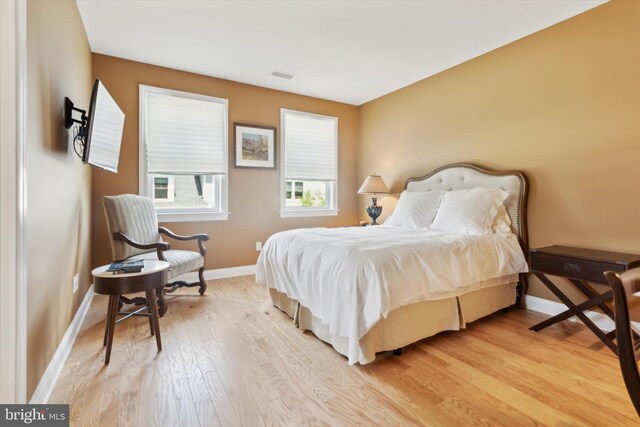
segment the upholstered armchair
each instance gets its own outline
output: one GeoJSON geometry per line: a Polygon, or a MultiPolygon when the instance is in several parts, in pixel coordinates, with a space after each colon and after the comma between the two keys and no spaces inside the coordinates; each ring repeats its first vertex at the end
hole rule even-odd
{"type": "MultiPolygon", "coordinates": [[[[144,259],[157,259],[169,262],[172,266],[169,275],[169,281],[183,274],[197,270],[199,279],[195,282],[176,281],[166,284],[163,292],[159,292],[159,312],[162,316],[166,311],[164,293],[171,293],[181,287],[193,287],[198,286],[200,295],[205,293],[207,285],[204,279],[205,257],[207,251],[203,243],[209,239],[208,234],[200,234],[185,236],[175,234],[166,228],[158,226],[158,221],[153,201],[147,197],[127,194],[115,196],[103,196],[103,202],[111,244],[113,261],[144,259]],[[181,241],[197,241],[198,251],[176,250],[170,249],[170,244],[162,240],[162,235],[181,241]]],[[[130,300],[121,296],[122,301],[126,303],[143,304],[142,300],[137,298],[130,300]]]]}

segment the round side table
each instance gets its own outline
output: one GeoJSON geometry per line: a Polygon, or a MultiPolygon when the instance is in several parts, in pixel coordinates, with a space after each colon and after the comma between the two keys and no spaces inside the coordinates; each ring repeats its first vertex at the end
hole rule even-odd
{"type": "Polygon", "coordinates": [[[151,336],[155,335],[158,351],[162,351],[156,290],[162,291],[168,280],[169,263],[165,261],[153,260],[144,260],[144,266],[141,272],[131,273],[120,273],[116,274],[107,271],[109,265],[98,267],[91,272],[94,279],[94,293],[109,295],[109,300],[103,345],[106,345],[105,364],[109,364],[114,335],[115,325],[133,316],[144,316],[149,317],[149,321],[151,336]],[[146,304],[142,307],[130,312],[119,312],[118,310],[121,294],[145,292],[146,296],[146,304]],[[117,315],[125,316],[116,320],[117,315]],[[146,309],[148,313],[141,313],[146,309]]]}

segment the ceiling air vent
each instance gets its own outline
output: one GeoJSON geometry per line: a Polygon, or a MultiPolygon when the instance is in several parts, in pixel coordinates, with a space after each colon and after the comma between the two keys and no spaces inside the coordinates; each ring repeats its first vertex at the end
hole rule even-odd
{"type": "Polygon", "coordinates": [[[273,70],[270,74],[271,76],[285,79],[290,80],[294,78],[295,76],[295,74],[290,73],[282,71],[277,70],[273,70]]]}

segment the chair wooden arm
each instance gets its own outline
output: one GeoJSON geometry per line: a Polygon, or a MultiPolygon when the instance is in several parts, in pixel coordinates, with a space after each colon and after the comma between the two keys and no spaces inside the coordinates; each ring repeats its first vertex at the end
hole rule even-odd
{"type": "Polygon", "coordinates": [[[133,240],[129,236],[122,232],[116,232],[112,234],[114,241],[121,241],[133,247],[140,249],[156,249],[159,260],[166,261],[162,252],[170,249],[170,244],[166,242],[159,242],[148,244],[142,244],[133,240]]]}
{"type": "Polygon", "coordinates": [[[165,227],[159,227],[159,233],[164,234],[173,239],[183,241],[198,240],[199,252],[203,256],[207,253],[207,249],[204,245],[204,241],[208,241],[210,237],[206,234],[197,234],[186,236],[176,234],[171,231],[165,227]]]}
{"type": "Polygon", "coordinates": [[[197,239],[206,241],[209,240],[209,236],[206,234],[197,234],[186,236],[176,234],[171,231],[165,227],[159,227],[158,231],[163,234],[165,234],[170,237],[174,239],[184,241],[193,240],[197,239]]]}

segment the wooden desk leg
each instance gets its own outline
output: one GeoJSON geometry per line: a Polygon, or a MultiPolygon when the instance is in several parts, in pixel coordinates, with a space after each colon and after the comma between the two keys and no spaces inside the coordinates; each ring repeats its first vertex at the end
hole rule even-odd
{"type": "MultiPolygon", "coordinates": [[[[572,283],[588,297],[591,298],[598,296],[598,294],[586,283],[582,281],[574,279],[569,279],[572,283]]],[[[613,310],[604,302],[603,302],[597,306],[607,315],[613,320],[615,321],[615,315],[613,310]]],[[[615,339],[616,335],[615,328],[606,335],[611,339],[615,339]]],[[[609,295],[609,299],[612,299],[612,292],[613,291],[609,290],[600,295],[609,295]]],[[[640,339],[640,335],[633,331],[632,332],[634,340],[640,339]]]]}
{"type": "Polygon", "coordinates": [[[157,302],[156,291],[155,289],[151,289],[146,292],[147,300],[149,303],[151,311],[157,346],[158,351],[162,350],[161,336],[160,332],[159,321],[158,307],[157,302]]]}
{"type": "Polygon", "coordinates": [[[108,326],[107,347],[105,357],[105,364],[109,364],[113,341],[114,332],[115,330],[115,325],[118,309],[119,295],[115,295],[112,302],[108,315],[108,326]]]}
{"type": "MultiPolygon", "coordinates": [[[[605,333],[599,328],[582,312],[574,314],[608,347],[617,355],[617,348],[613,341],[607,337],[605,333]]],[[[536,272],[535,275],[570,309],[577,306],[552,283],[544,274],[536,272]]]]}
{"type": "Polygon", "coordinates": [[[618,355],[617,345],[610,339],[608,338],[606,334],[591,321],[584,313],[581,313],[576,316],[602,341],[600,342],[604,343],[608,347],[609,347],[614,354],[618,355]]]}
{"type": "MultiPolygon", "coordinates": [[[[602,294],[599,294],[594,291],[585,283],[579,280],[573,279],[569,279],[584,295],[591,299],[592,299],[600,295],[608,294],[610,299],[612,299],[612,292],[609,290],[602,294]]],[[[613,320],[615,320],[615,316],[613,310],[603,302],[598,304],[598,307],[613,320]]]]}
{"type": "Polygon", "coordinates": [[[567,319],[573,316],[576,316],[580,313],[597,305],[603,301],[610,299],[612,295],[607,295],[606,293],[584,302],[578,305],[575,305],[567,310],[559,314],[545,320],[529,328],[531,330],[536,332],[545,328],[551,325],[567,319]]]}

